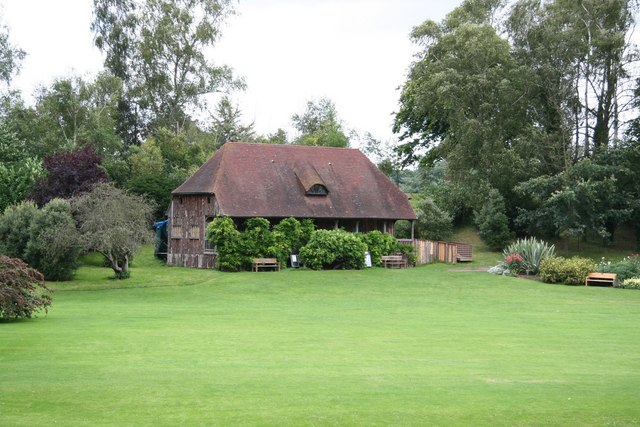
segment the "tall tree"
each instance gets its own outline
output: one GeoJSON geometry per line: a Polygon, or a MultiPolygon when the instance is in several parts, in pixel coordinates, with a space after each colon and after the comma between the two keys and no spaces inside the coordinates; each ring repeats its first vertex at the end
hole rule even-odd
{"type": "Polygon", "coordinates": [[[252,142],[256,137],[253,128],[254,124],[242,125],[241,120],[242,113],[238,106],[234,106],[228,96],[223,96],[216,106],[213,121],[212,132],[216,138],[216,146],[219,148],[227,142],[252,142]]]}
{"type": "Polygon", "coordinates": [[[135,115],[139,133],[138,138],[143,137],[153,128],[166,127],[177,133],[181,132],[190,111],[203,107],[203,95],[218,91],[243,87],[243,82],[234,79],[230,67],[213,65],[206,50],[214,46],[220,35],[220,27],[225,18],[234,11],[229,0],[151,0],[141,3],[130,0],[94,0],[94,19],[92,24],[96,46],[106,54],[105,67],[124,81],[126,90],[126,102],[121,105],[121,121],[125,122],[135,115]]]}
{"type": "Polygon", "coordinates": [[[14,76],[19,72],[22,61],[26,55],[24,51],[11,43],[9,29],[0,20],[0,80],[8,87],[9,87],[14,76]]]}
{"type": "Polygon", "coordinates": [[[407,164],[419,159],[428,164],[447,158],[447,178],[467,186],[472,205],[478,210],[491,187],[496,188],[503,194],[508,194],[516,183],[533,175],[542,162],[529,162],[542,154],[524,136],[532,131],[527,102],[529,69],[512,60],[509,42],[501,37],[491,23],[498,1],[467,0],[441,23],[426,21],[412,31],[413,40],[421,45],[423,49],[418,59],[411,67],[407,81],[402,88],[399,111],[395,115],[394,131],[398,133],[402,144],[399,148],[407,164]]]}
{"type": "Polygon", "coordinates": [[[301,135],[293,142],[300,145],[321,146],[349,147],[349,138],[346,133],[341,122],[338,118],[335,104],[330,100],[325,97],[316,102],[308,100],[305,112],[301,114],[294,114],[291,119],[294,127],[301,135]]]}
{"type": "Polygon", "coordinates": [[[51,200],[57,198],[69,198],[90,191],[95,184],[101,182],[105,182],[109,179],[101,166],[101,158],[91,146],[86,146],[80,150],[60,153],[46,157],[44,161],[44,166],[47,175],[36,182],[31,197],[39,206],[43,206],[51,200]]]}
{"type": "Polygon", "coordinates": [[[590,156],[619,139],[622,126],[620,116],[629,105],[629,68],[635,57],[630,40],[634,22],[633,15],[636,4],[633,0],[558,0],[543,2],[528,0],[520,0],[513,6],[506,24],[519,61],[534,70],[537,96],[532,98],[533,110],[539,113],[536,117],[539,124],[557,133],[559,138],[568,142],[569,160],[565,167],[585,156],[590,156]]]}

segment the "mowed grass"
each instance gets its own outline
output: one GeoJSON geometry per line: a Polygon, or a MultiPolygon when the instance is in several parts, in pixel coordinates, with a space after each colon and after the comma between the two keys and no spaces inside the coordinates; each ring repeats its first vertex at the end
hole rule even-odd
{"type": "Polygon", "coordinates": [[[93,265],[82,267],[75,282],[55,284],[54,304],[47,317],[0,324],[0,425],[368,425],[640,425],[640,291],[605,288],[559,286],[477,272],[452,272],[449,265],[437,264],[404,270],[322,271],[285,270],[278,273],[227,273],[166,267],[152,260],[148,252],[141,255],[129,281],[109,281],[110,270],[93,265]]]}

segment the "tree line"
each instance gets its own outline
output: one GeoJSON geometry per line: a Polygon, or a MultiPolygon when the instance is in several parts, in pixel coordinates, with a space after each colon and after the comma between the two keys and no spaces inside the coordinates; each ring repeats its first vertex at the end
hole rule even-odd
{"type": "Polygon", "coordinates": [[[350,133],[338,118],[335,105],[328,98],[309,102],[305,111],[292,115],[292,123],[299,135],[290,138],[282,128],[265,135],[256,134],[251,123],[244,122],[239,107],[231,101],[230,94],[246,87],[244,81],[228,66],[216,64],[210,52],[220,37],[222,25],[227,17],[235,12],[233,1],[225,0],[94,0],[91,26],[96,47],[104,54],[104,69],[96,77],[86,78],[73,75],[56,78],[51,84],[37,88],[34,105],[27,105],[21,93],[10,86],[26,53],[13,44],[7,26],[0,27],[0,77],[5,87],[0,100],[0,211],[27,198],[42,206],[50,200],[82,194],[98,182],[110,181],[118,187],[150,197],[156,204],[156,217],[162,217],[169,201],[170,193],[227,141],[342,146],[349,145],[350,133]],[[219,99],[213,106],[208,105],[207,98],[213,94],[219,99]]]}
{"type": "Polygon", "coordinates": [[[531,235],[569,239],[597,238],[610,243],[617,226],[627,224],[635,228],[640,250],[640,123],[637,98],[640,88],[637,72],[638,50],[631,41],[638,4],[629,0],[520,0],[509,2],[497,0],[466,0],[440,22],[428,20],[412,29],[411,38],[421,48],[401,89],[399,109],[395,115],[394,130],[401,140],[397,150],[404,164],[419,164],[423,178],[421,191],[457,222],[474,221],[484,239],[494,248],[500,249],[515,235],[531,235]]]}

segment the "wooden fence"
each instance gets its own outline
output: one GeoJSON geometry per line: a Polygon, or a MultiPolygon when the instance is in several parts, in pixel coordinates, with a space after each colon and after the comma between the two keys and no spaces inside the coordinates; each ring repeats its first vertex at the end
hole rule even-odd
{"type": "Polygon", "coordinates": [[[416,260],[416,264],[424,264],[436,261],[450,263],[456,263],[462,261],[471,261],[472,257],[472,246],[469,244],[457,242],[436,241],[417,239],[402,239],[398,241],[402,244],[408,244],[413,246],[415,250],[416,260]]]}

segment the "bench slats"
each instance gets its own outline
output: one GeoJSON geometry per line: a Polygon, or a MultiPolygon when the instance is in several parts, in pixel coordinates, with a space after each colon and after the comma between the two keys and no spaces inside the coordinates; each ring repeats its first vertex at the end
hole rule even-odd
{"type": "Polygon", "coordinates": [[[277,260],[278,259],[272,258],[254,258],[252,264],[252,271],[257,273],[260,269],[271,268],[275,268],[275,272],[280,270],[280,265],[277,260]]]}
{"type": "Polygon", "coordinates": [[[585,279],[585,286],[589,286],[590,283],[608,284],[613,285],[617,282],[617,274],[613,273],[606,273],[592,272],[587,275],[585,279]]]}

